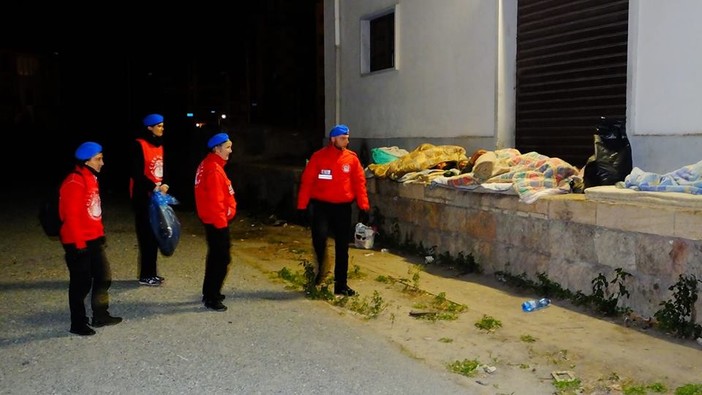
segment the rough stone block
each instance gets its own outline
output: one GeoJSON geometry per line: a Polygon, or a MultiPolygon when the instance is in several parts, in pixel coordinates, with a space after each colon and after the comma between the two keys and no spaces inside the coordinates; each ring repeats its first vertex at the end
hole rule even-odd
{"type": "Polygon", "coordinates": [[[452,204],[458,207],[464,207],[469,208],[478,209],[482,207],[482,194],[467,191],[458,190],[454,191],[451,191],[455,194],[455,198],[452,204]]]}
{"type": "Polygon", "coordinates": [[[375,178],[368,178],[370,179],[366,179],[366,188],[369,195],[372,194],[376,194],[377,192],[377,179],[375,178]]]}
{"type": "Polygon", "coordinates": [[[398,194],[401,198],[419,200],[424,200],[424,194],[425,186],[421,184],[399,184],[400,186],[398,189],[398,194]]]}
{"type": "Polygon", "coordinates": [[[517,216],[513,216],[503,215],[500,219],[497,230],[498,234],[497,239],[526,250],[535,251],[542,253],[548,253],[550,250],[550,240],[548,228],[548,221],[534,219],[517,216]]]}
{"type": "Polygon", "coordinates": [[[674,227],[674,236],[698,241],[702,240],[702,211],[694,210],[682,210],[675,212],[674,227]]]}
{"type": "Polygon", "coordinates": [[[496,218],[492,213],[484,211],[474,211],[466,215],[463,230],[464,233],[476,239],[483,240],[493,243],[496,242],[497,229],[496,218]]]}
{"type": "Polygon", "coordinates": [[[582,261],[569,261],[568,260],[555,262],[550,265],[547,274],[549,279],[559,284],[562,288],[571,290],[573,293],[580,291],[588,295],[592,293],[591,282],[597,275],[596,266],[590,262],[582,261]]]}
{"type": "Polygon", "coordinates": [[[561,195],[551,198],[549,208],[549,219],[558,220],[591,225],[595,225],[596,221],[596,203],[585,200],[585,195],[579,194],[571,196],[578,196],[582,197],[581,199],[565,198],[572,195],[561,195]]]}
{"type": "Polygon", "coordinates": [[[665,280],[669,280],[677,278],[680,274],[685,272],[690,258],[691,250],[691,245],[682,240],[652,235],[647,235],[641,234],[636,238],[636,243],[632,248],[636,261],[636,272],[665,280]]]}
{"type": "Polygon", "coordinates": [[[441,229],[448,232],[452,232],[461,233],[465,231],[467,220],[468,217],[474,214],[474,210],[462,207],[449,206],[445,206],[442,215],[443,219],[441,229]]]}
{"type": "Polygon", "coordinates": [[[428,201],[433,202],[445,204],[454,204],[457,196],[456,191],[450,189],[437,187],[435,188],[424,188],[424,199],[428,201]]]}
{"type": "Polygon", "coordinates": [[[516,211],[519,203],[518,197],[515,195],[486,194],[485,194],[480,194],[482,198],[481,206],[486,207],[498,209],[508,211],[516,211]]]}
{"type": "Polygon", "coordinates": [[[674,234],[674,210],[669,210],[662,207],[652,208],[649,206],[606,203],[597,203],[597,225],[603,227],[618,230],[673,236],[674,234]]]}
{"type": "Polygon", "coordinates": [[[593,227],[575,223],[571,223],[559,221],[550,221],[549,240],[550,254],[554,262],[580,261],[597,262],[597,257],[594,240],[595,229],[593,227]]]}
{"type": "Polygon", "coordinates": [[[636,242],[635,236],[627,232],[614,231],[606,229],[599,229],[594,235],[594,244],[597,258],[596,262],[614,269],[621,268],[627,272],[632,273],[636,271],[636,257],[634,253],[636,242]]]}
{"type": "Polygon", "coordinates": [[[517,211],[523,213],[528,213],[530,216],[544,219],[548,218],[549,210],[549,200],[545,198],[539,199],[535,202],[529,204],[518,201],[516,208],[517,211]]]}

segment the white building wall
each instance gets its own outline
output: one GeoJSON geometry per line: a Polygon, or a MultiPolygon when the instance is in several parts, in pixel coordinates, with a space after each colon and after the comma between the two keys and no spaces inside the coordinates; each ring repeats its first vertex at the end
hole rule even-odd
{"type": "MultiPolygon", "coordinates": [[[[397,145],[409,150],[422,143],[453,144],[464,146],[469,154],[477,148],[493,149],[514,146],[517,0],[325,0],[325,62],[326,124],[328,129],[336,123],[347,123],[352,130],[352,149],[397,145]],[[397,5],[397,69],[362,75],[360,61],[360,19],[397,5]],[[339,17],[338,32],[335,36],[335,14],[339,17]]],[[[645,0],[630,0],[627,113],[627,131],[632,147],[634,165],[648,171],[662,173],[702,160],[702,25],[694,18],[702,13],[702,2],[697,0],[652,1],[645,0]]]]}
{"type": "MultiPolygon", "coordinates": [[[[424,142],[460,144],[470,150],[480,148],[495,149],[498,138],[504,146],[513,145],[514,125],[513,116],[514,76],[514,59],[509,59],[507,70],[497,64],[505,55],[514,57],[515,27],[505,33],[511,36],[512,44],[506,47],[499,40],[502,36],[499,20],[500,2],[491,0],[442,0],[438,2],[421,0],[326,0],[326,48],[333,47],[334,6],[338,4],[339,28],[338,45],[333,52],[324,54],[327,89],[326,123],[328,128],[337,123],[347,123],[352,130],[352,144],[364,138],[371,146],[398,145],[409,150],[424,142]],[[361,19],[383,11],[396,6],[396,70],[386,70],[363,75],[361,71],[361,19]],[[498,118],[498,113],[506,110],[508,115],[498,118]],[[507,94],[501,94],[500,89],[507,90],[507,94]]],[[[516,0],[511,0],[513,11],[513,26],[516,22],[516,0]]]]}
{"type": "Polygon", "coordinates": [[[702,12],[702,2],[695,0],[654,1],[630,0],[629,43],[629,55],[628,134],[632,147],[634,165],[644,170],[659,173],[665,173],[702,160],[702,26],[698,19],[702,12]]]}

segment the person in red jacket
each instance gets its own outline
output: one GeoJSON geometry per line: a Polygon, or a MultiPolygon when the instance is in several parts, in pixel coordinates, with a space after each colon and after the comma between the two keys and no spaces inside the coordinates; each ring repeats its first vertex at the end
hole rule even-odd
{"type": "Polygon", "coordinates": [[[355,201],[359,209],[367,216],[370,208],[366,187],[364,170],[355,152],[347,149],[349,142],[349,128],[345,125],[341,124],[333,127],[329,134],[330,141],[327,146],[313,153],[302,174],[297,203],[298,210],[306,210],[310,217],[312,242],[317,262],[316,284],[320,284],[323,281],[328,233],[333,233],[335,248],[334,291],[335,295],[352,296],[357,293],[347,285],[348,269],[348,248],[351,237],[351,223],[352,205],[355,201]]]}
{"type": "Polygon", "coordinates": [[[157,267],[158,249],[158,242],[150,223],[149,208],[153,192],[167,194],[169,187],[164,180],[164,149],[163,145],[164,123],[164,117],[159,114],[149,114],[142,121],[146,129],[134,142],[131,149],[130,162],[130,179],[129,190],[135,222],[135,226],[139,255],[139,284],[150,286],[160,286],[165,278],[158,275],[157,267]]]}
{"type": "Polygon", "coordinates": [[[221,291],[231,260],[230,250],[231,246],[229,227],[230,221],[235,217],[237,205],[232,184],[224,169],[232,150],[232,143],[226,133],[218,133],[209,139],[207,145],[209,152],[196,169],[194,192],[197,214],[200,220],[204,224],[207,244],[206,265],[202,288],[202,300],[206,308],[218,311],[226,311],[227,307],[222,302],[225,298],[221,291]]]}
{"type": "Polygon", "coordinates": [[[75,156],[77,163],[74,169],[62,182],[59,195],[59,215],[62,221],[59,237],[65,252],[65,259],[69,272],[69,288],[68,293],[71,322],[70,332],[82,336],[94,335],[95,331],[89,327],[84,301],[91,289],[92,327],[99,327],[121,323],[122,318],[111,316],[108,311],[109,305],[108,289],[111,285],[111,269],[104,252],[105,239],[100,194],[97,176],[104,164],[101,145],[94,142],[85,142],[76,149],[75,156]]]}

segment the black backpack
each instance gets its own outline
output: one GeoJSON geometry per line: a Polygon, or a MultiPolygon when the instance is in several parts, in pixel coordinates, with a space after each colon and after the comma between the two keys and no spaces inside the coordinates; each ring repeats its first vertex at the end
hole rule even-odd
{"type": "MultiPolygon", "coordinates": [[[[59,213],[59,206],[60,188],[62,181],[60,184],[49,191],[41,202],[39,208],[38,219],[45,234],[50,237],[57,237],[59,236],[62,223],[59,213]]],[[[82,174],[74,170],[73,173],[82,174]]]]}

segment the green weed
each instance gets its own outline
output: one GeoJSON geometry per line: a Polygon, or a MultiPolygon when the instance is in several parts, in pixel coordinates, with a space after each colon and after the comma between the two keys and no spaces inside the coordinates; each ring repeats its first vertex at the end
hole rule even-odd
{"type": "Polygon", "coordinates": [[[591,301],[597,310],[607,316],[613,316],[627,312],[628,309],[618,307],[619,301],[622,297],[630,298],[630,294],[624,285],[626,278],[632,275],[620,268],[616,268],[614,279],[608,281],[606,277],[601,272],[596,278],[592,280],[592,290],[591,301]],[[610,291],[609,286],[616,283],[617,287],[615,291],[610,291]]]}
{"type": "Polygon", "coordinates": [[[553,384],[557,391],[557,395],[565,395],[578,394],[582,384],[580,379],[575,378],[577,379],[558,381],[554,382],[553,384]]]}
{"type": "Polygon", "coordinates": [[[364,316],[368,319],[376,318],[387,306],[382,297],[378,291],[374,291],[370,299],[367,297],[360,298],[357,296],[352,297],[350,302],[348,302],[348,297],[337,299],[339,304],[343,304],[349,309],[364,316]]]}
{"type": "Polygon", "coordinates": [[[458,360],[448,364],[447,366],[450,371],[469,377],[471,377],[475,375],[478,367],[481,366],[477,359],[471,360],[465,359],[462,361],[458,361],[458,360]]]}
{"type": "Polygon", "coordinates": [[[702,384],[687,384],[682,386],[675,389],[675,395],[702,395],[702,384]]]}
{"type": "Polygon", "coordinates": [[[415,316],[418,318],[433,321],[443,320],[445,321],[456,320],[459,314],[467,309],[467,306],[450,301],[446,297],[445,292],[441,292],[433,298],[429,304],[422,302],[413,303],[413,308],[418,309],[430,309],[434,312],[415,316]]]}
{"type": "Polygon", "coordinates": [[[497,329],[502,327],[502,322],[492,317],[487,315],[483,315],[483,317],[473,325],[480,330],[484,330],[488,332],[493,332],[497,329]]]}
{"type": "Polygon", "coordinates": [[[696,315],[695,304],[698,298],[698,284],[700,281],[694,275],[686,276],[681,274],[677,283],[667,288],[673,292],[673,298],[659,304],[665,307],[653,314],[658,321],[660,329],[669,331],[679,338],[698,338],[702,333],[702,326],[696,323],[696,315]]]}
{"type": "Polygon", "coordinates": [[[436,295],[432,303],[432,307],[436,309],[451,313],[459,313],[463,312],[467,310],[467,306],[453,302],[447,299],[445,292],[441,292],[437,295],[436,295]]]}
{"type": "Polygon", "coordinates": [[[521,335],[520,338],[521,341],[527,343],[532,343],[536,342],[536,338],[532,336],[527,334],[528,335],[521,335]]]}
{"type": "Polygon", "coordinates": [[[657,393],[665,393],[668,391],[666,385],[659,383],[652,383],[654,384],[644,385],[640,384],[636,385],[632,384],[626,384],[622,386],[622,390],[624,395],[646,395],[650,392],[657,393]]]}
{"type": "Polygon", "coordinates": [[[411,276],[412,285],[415,289],[419,289],[420,274],[425,269],[423,265],[410,265],[408,272],[411,276]]]}
{"type": "Polygon", "coordinates": [[[390,277],[383,275],[378,275],[380,276],[376,277],[375,281],[387,284],[394,284],[395,282],[395,280],[390,277]]]}
{"type": "Polygon", "coordinates": [[[357,265],[353,265],[351,270],[348,274],[348,278],[351,279],[358,279],[363,278],[367,275],[366,274],[361,272],[361,268],[357,265]]]}

